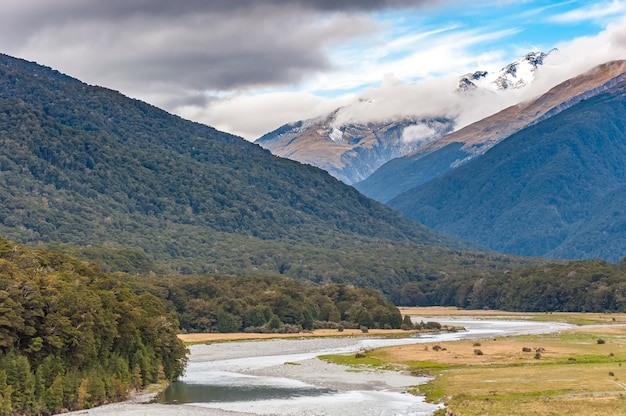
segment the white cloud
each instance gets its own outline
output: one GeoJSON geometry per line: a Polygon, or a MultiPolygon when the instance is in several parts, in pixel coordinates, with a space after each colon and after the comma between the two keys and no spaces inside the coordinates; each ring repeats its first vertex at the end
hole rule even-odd
{"type": "MultiPolygon", "coordinates": [[[[286,123],[323,115],[347,103],[351,96],[346,96],[333,101],[314,95],[324,89],[353,91],[363,85],[379,83],[384,78],[380,87],[369,89],[360,94],[361,100],[351,105],[349,110],[339,111],[336,122],[339,126],[345,122],[365,122],[373,119],[384,120],[419,114],[427,116],[446,114],[458,115],[461,111],[460,105],[455,99],[456,77],[474,68],[497,68],[502,59],[500,54],[492,51],[476,54],[470,51],[470,47],[487,40],[507,35],[510,31],[489,33],[485,31],[470,30],[466,31],[439,31],[437,37],[424,44],[413,43],[414,52],[396,61],[382,62],[375,59],[368,61],[350,62],[344,67],[331,71],[320,72],[308,82],[301,85],[303,92],[295,93],[241,94],[226,99],[210,102],[207,108],[193,107],[181,107],[172,109],[184,117],[192,118],[252,140],[286,123]],[[430,79],[427,83],[415,83],[402,81],[395,76],[406,79],[430,79]],[[390,71],[395,75],[384,75],[390,71]]],[[[406,44],[416,41],[412,38],[404,40],[400,39],[390,45],[390,51],[395,51],[399,44],[406,44]]]]}
{"type": "Polygon", "coordinates": [[[436,130],[424,124],[418,124],[405,127],[402,133],[402,142],[407,143],[418,143],[425,144],[436,136],[436,130]]]}
{"type": "MultiPolygon", "coordinates": [[[[103,85],[193,119],[242,136],[251,140],[285,123],[322,115],[348,103],[350,96],[333,99],[337,91],[360,91],[364,86],[381,85],[361,92],[359,101],[339,113],[339,120],[387,119],[412,115],[464,115],[458,122],[466,123],[497,110],[519,98],[511,94],[505,99],[494,99],[492,95],[476,95],[471,106],[459,102],[454,90],[458,76],[477,69],[496,70],[510,59],[511,52],[526,53],[519,44],[504,48],[501,43],[524,28],[507,25],[498,27],[491,22],[470,28],[458,19],[421,19],[416,12],[400,30],[392,22],[379,20],[368,12],[392,7],[467,4],[459,1],[372,0],[339,2],[330,0],[266,0],[255,2],[244,0],[192,0],[181,2],[166,0],[57,0],[4,0],[0,6],[0,50],[47,65],[92,84],[103,85]]],[[[617,16],[626,14],[626,0],[596,2],[553,18],[558,24],[591,20],[614,21],[599,36],[581,38],[557,45],[566,59],[566,65],[546,65],[529,93],[538,94],[553,85],[607,60],[625,58],[626,20],[617,16]]],[[[526,18],[554,7],[573,4],[567,0],[529,11],[526,18]]],[[[478,15],[481,7],[495,10],[509,1],[495,1],[475,5],[478,15]]]]}
{"type": "Polygon", "coordinates": [[[556,15],[551,17],[550,20],[557,23],[576,23],[584,21],[602,19],[608,17],[622,14],[626,12],[626,4],[624,1],[614,0],[610,2],[596,2],[594,4],[556,15]]]}
{"type": "Polygon", "coordinates": [[[206,105],[200,106],[187,105],[178,107],[173,110],[183,117],[206,123],[218,129],[252,140],[259,138],[264,133],[271,131],[284,124],[304,119],[313,118],[329,112],[346,103],[346,99],[328,100],[311,94],[300,92],[276,92],[252,96],[241,94],[210,101],[206,105]]]}

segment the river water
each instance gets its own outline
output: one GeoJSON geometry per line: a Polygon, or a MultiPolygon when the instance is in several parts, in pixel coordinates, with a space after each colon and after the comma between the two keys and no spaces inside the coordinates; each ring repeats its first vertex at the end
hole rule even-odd
{"type": "Polygon", "coordinates": [[[426,382],[427,378],[417,377],[397,371],[359,371],[327,363],[315,357],[325,354],[354,353],[358,351],[386,346],[469,339],[480,339],[512,335],[546,333],[571,328],[566,324],[488,319],[446,318],[430,318],[412,317],[415,322],[432,320],[449,325],[463,326],[467,330],[454,333],[430,334],[407,338],[330,338],[234,342],[192,346],[186,375],[178,382],[171,385],[160,397],[160,402],[204,408],[222,411],[231,411],[237,414],[289,416],[293,415],[348,416],[431,416],[438,406],[424,402],[423,398],[406,392],[410,387],[426,382]]]}

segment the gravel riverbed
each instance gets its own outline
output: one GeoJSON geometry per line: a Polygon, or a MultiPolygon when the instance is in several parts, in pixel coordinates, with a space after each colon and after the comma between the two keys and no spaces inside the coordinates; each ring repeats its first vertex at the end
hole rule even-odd
{"type": "Polygon", "coordinates": [[[401,338],[395,339],[368,337],[280,339],[192,345],[187,373],[181,381],[189,385],[220,386],[234,393],[252,386],[269,386],[288,389],[303,386],[330,392],[308,397],[271,398],[251,401],[241,400],[168,405],[142,402],[151,398],[141,397],[125,402],[72,413],[70,415],[117,416],[189,416],[204,415],[227,416],[423,416],[431,415],[438,408],[407,392],[409,388],[426,380],[400,371],[358,370],[325,362],[315,357],[323,354],[348,353],[385,346],[437,341],[442,342],[463,338],[468,339],[492,338],[510,335],[554,332],[572,327],[565,324],[515,321],[461,317],[438,322],[469,328],[466,332],[423,335],[419,338],[401,338]]]}
{"type": "MultiPolygon", "coordinates": [[[[294,380],[316,387],[341,392],[391,392],[405,394],[412,399],[416,399],[406,391],[409,387],[426,381],[426,378],[414,377],[401,371],[363,370],[356,371],[348,367],[337,365],[315,358],[321,352],[330,352],[352,351],[360,349],[355,345],[367,344],[368,340],[361,337],[353,338],[312,338],[293,340],[276,340],[218,343],[203,345],[193,345],[190,350],[188,377],[182,380],[192,380],[195,376],[202,373],[202,366],[212,363],[239,374],[261,377],[294,380]]],[[[152,403],[155,395],[142,395],[125,402],[106,405],[91,409],[69,413],[69,415],[120,416],[189,416],[204,415],[229,416],[286,415],[284,408],[276,413],[259,412],[259,404],[249,403],[253,411],[229,410],[193,405],[176,405],[152,403]]],[[[321,415],[328,414],[311,409],[301,409],[293,415],[321,415]]]]}

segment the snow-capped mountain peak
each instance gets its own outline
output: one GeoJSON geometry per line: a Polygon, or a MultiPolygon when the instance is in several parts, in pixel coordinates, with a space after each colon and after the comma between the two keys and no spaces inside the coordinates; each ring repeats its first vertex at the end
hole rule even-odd
{"type": "Polygon", "coordinates": [[[536,72],[543,63],[545,58],[558,50],[554,49],[547,53],[538,51],[528,53],[523,57],[505,66],[497,72],[479,71],[463,75],[458,84],[458,90],[464,92],[480,88],[494,92],[522,88],[532,83],[536,72]]]}
{"type": "MultiPolygon", "coordinates": [[[[366,91],[353,101],[325,116],[282,126],[258,139],[257,143],[275,154],[319,167],[346,183],[353,184],[363,180],[389,160],[411,153],[451,132],[518,102],[525,88],[532,84],[537,69],[541,67],[547,54],[540,52],[532,52],[496,71],[478,71],[462,76],[455,91],[455,79],[446,78],[425,83],[401,83],[391,75],[386,76],[380,87],[366,91]]],[[[483,152],[488,146],[481,146],[483,152]]]]}

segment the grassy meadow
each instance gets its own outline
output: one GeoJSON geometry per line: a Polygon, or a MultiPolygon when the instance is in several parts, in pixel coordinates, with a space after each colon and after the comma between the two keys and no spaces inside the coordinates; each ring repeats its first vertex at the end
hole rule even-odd
{"type": "Polygon", "coordinates": [[[626,314],[549,314],[509,313],[497,311],[461,311],[451,308],[417,308],[401,312],[422,316],[447,316],[454,315],[481,316],[491,319],[498,318],[527,319],[575,323],[582,326],[561,333],[408,345],[383,348],[366,352],[362,357],[323,357],[329,360],[348,365],[394,366],[410,370],[416,374],[427,374],[435,377],[432,381],[416,388],[416,393],[425,394],[429,401],[444,403],[449,413],[458,416],[521,415],[589,415],[626,414],[626,314]],[[596,324],[608,324],[608,327],[597,327],[596,324]]]}

